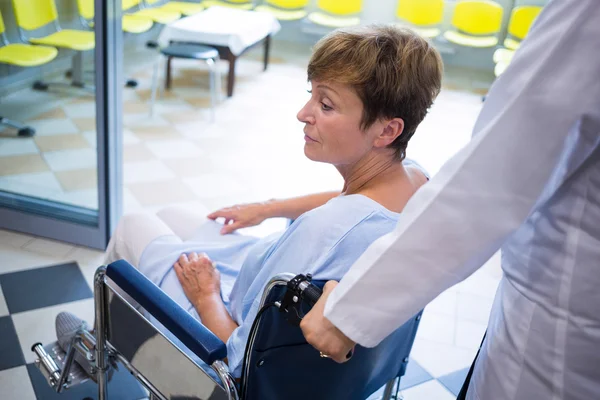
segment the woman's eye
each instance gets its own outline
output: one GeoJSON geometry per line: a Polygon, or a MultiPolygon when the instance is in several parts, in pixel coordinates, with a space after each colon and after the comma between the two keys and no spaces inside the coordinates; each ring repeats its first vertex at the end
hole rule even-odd
{"type": "Polygon", "coordinates": [[[310,94],[312,94],[312,90],[311,89],[307,89],[307,92],[310,94]]]}
{"type": "Polygon", "coordinates": [[[329,111],[333,109],[333,108],[322,102],[321,101],[321,106],[324,111],[329,111]]]}

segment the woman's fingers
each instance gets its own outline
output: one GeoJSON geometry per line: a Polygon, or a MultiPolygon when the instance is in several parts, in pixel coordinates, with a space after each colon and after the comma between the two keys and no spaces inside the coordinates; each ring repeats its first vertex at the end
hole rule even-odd
{"type": "Polygon", "coordinates": [[[184,253],[182,254],[181,254],[178,260],[179,263],[183,265],[189,262],[187,255],[184,253]]]}
{"type": "Polygon", "coordinates": [[[216,211],[215,211],[207,215],[207,218],[214,220],[220,217],[225,217],[226,212],[225,209],[221,209],[216,211]]]}
{"type": "Polygon", "coordinates": [[[196,261],[199,257],[197,253],[195,252],[191,252],[188,257],[190,261],[196,261]]]}
{"type": "Polygon", "coordinates": [[[232,206],[234,207],[229,207],[220,209],[207,215],[207,218],[214,220],[221,217],[224,218],[229,218],[229,219],[233,218],[235,211],[239,210],[240,206],[232,206]]]}
{"type": "Polygon", "coordinates": [[[231,224],[228,224],[224,225],[220,232],[223,235],[231,233],[235,231],[244,227],[245,227],[245,223],[244,225],[243,223],[238,221],[231,224]]]}

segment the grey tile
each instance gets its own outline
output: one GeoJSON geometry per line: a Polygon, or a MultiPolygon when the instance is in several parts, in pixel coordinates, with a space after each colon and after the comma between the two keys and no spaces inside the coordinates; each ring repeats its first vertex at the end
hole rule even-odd
{"type": "Polygon", "coordinates": [[[408,389],[402,392],[403,400],[454,400],[455,396],[445,388],[442,384],[435,380],[431,380],[420,385],[415,386],[408,389]]]}
{"type": "Polygon", "coordinates": [[[457,396],[460,391],[462,387],[469,369],[468,367],[464,369],[460,370],[438,378],[438,380],[451,392],[456,396],[457,396]]]}
{"type": "Polygon", "coordinates": [[[6,316],[9,315],[8,307],[7,307],[2,290],[2,288],[0,285],[0,317],[6,316]]]}
{"type": "Polygon", "coordinates": [[[421,384],[430,380],[434,379],[418,362],[411,358],[408,363],[405,375],[401,378],[400,383],[400,389],[402,390],[421,384]]]}
{"type": "Polygon", "coordinates": [[[92,293],[76,263],[65,264],[0,275],[0,281],[9,311],[12,314],[36,309],[93,297],[92,293]]]}
{"type": "Polygon", "coordinates": [[[24,357],[12,319],[10,316],[0,317],[0,371],[20,366],[25,364],[24,357]]]}
{"type": "Polygon", "coordinates": [[[440,343],[428,340],[416,338],[411,353],[411,358],[415,360],[428,372],[435,377],[443,376],[450,373],[470,366],[475,356],[477,349],[468,349],[459,347],[453,344],[440,343]]]}

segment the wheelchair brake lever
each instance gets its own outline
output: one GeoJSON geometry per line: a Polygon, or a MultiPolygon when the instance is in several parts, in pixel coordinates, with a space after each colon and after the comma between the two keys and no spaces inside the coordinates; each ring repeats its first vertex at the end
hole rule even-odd
{"type": "Polygon", "coordinates": [[[291,279],[287,284],[287,289],[279,307],[280,312],[284,312],[287,313],[287,319],[289,323],[298,327],[303,317],[301,309],[302,300],[312,306],[317,302],[322,293],[321,289],[311,283],[312,277],[310,274],[305,275],[300,274],[291,279]]]}
{"type": "MultiPolygon", "coordinates": [[[[318,287],[311,283],[312,278],[311,274],[304,275],[300,274],[291,279],[287,284],[287,290],[281,303],[279,306],[280,312],[286,312],[288,322],[295,326],[299,326],[303,316],[301,309],[301,304],[303,300],[312,307],[318,301],[322,294],[322,290],[318,287]]],[[[351,349],[345,357],[348,361],[353,355],[355,349],[351,349]]]]}

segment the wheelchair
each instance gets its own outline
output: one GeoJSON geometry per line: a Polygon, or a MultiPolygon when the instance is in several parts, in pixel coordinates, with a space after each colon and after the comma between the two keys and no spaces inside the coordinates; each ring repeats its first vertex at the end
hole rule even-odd
{"type": "Polygon", "coordinates": [[[35,363],[52,389],[58,394],[92,379],[97,383],[97,399],[102,400],[111,399],[109,378],[114,369],[123,366],[148,391],[150,399],[191,400],[253,400],[338,399],[363,400],[385,385],[384,399],[391,399],[395,381],[404,375],[421,316],[421,311],[374,348],[356,347],[351,359],[342,365],[323,357],[306,342],[298,325],[302,317],[317,300],[325,282],[311,281],[311,276],[282,274],[273,277],[263,291],[260,310],[253,324],[246,348],[241,379],[236,379],[230,374],[225,360],[227,356],[226,345],[135,268],[122,259],[97,269],[94,279],[95,320],[93,333],[80,329],[75,333],[66,352],[55,342],[45,346],[37,342],[31,349],[38,355],[35,363]],[[87,372],[73,366],[76,351],[90,361],[91,367],[87,372]],[[210,366],[212,374],[202,368],[200,360],[210,366]]]}

